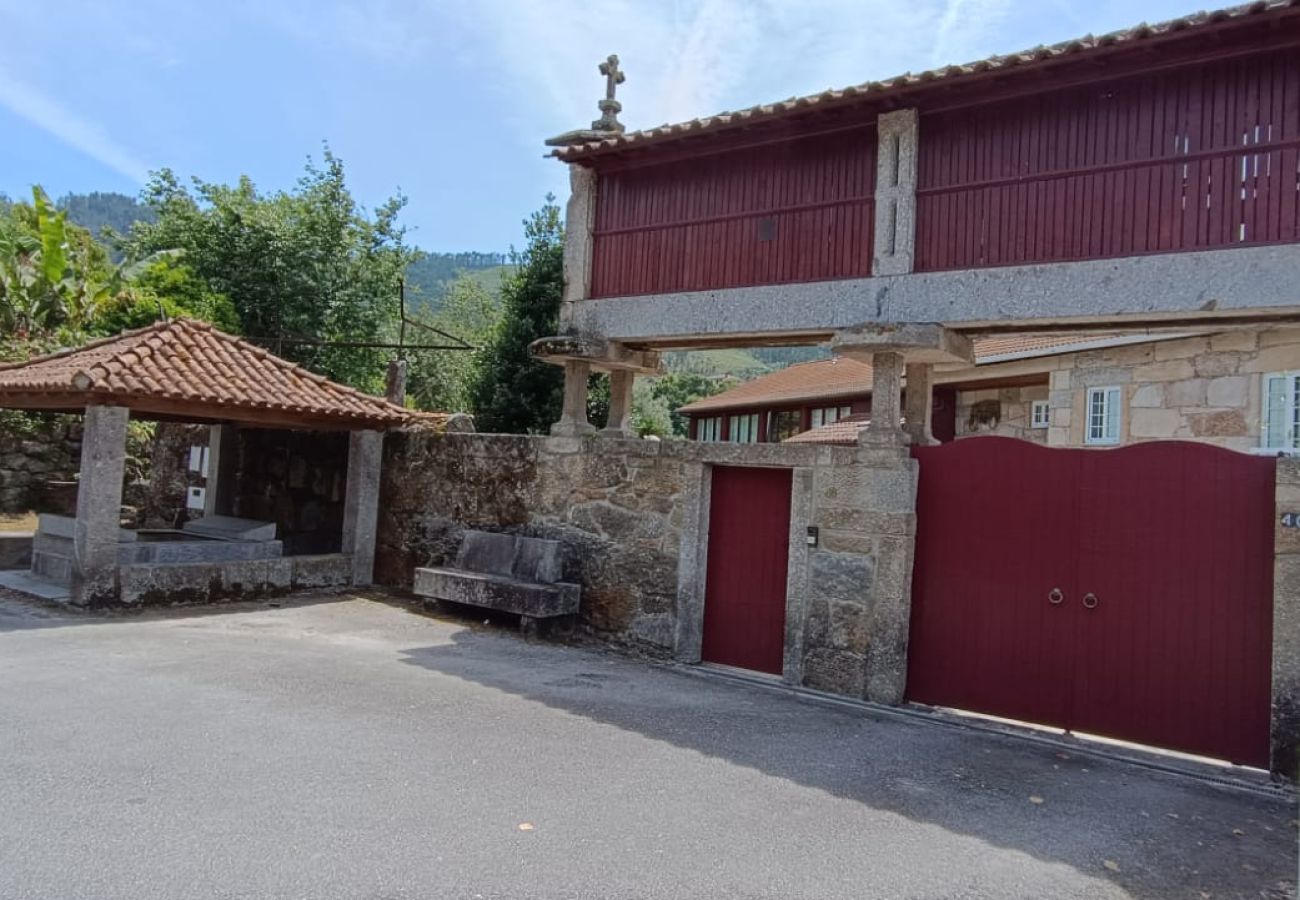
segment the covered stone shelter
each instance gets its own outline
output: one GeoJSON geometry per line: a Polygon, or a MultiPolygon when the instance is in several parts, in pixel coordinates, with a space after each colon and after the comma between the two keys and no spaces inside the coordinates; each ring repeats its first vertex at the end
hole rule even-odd
{"type": "Polygon", "coordinates": [[[93,607],[139,602],[152,594],[170,594],[176,599],[207,599],[329,584],[369,584],[372,577],[383,431],[410,422],[413,415],[400,406],[333,382],[197,320],[176,319],[23,362],[0,366],[0,408],[50,412],[84,411],[84,431],[75,522],[43,522],[35,541],[62,545],[72,604],[93,607]],[[278,429],[349,433],[341,552],[307,557],[283,557],[258,524],[231,518],[236,472],[237,429],[278,429]],[[263,544],[247,553],[230,552],[162,560],[157,553],[136,553],[137,535],[120,527],[128,419],[206,424],[212,427],[205,520],[227,545],[245,540],[263,544]]]}

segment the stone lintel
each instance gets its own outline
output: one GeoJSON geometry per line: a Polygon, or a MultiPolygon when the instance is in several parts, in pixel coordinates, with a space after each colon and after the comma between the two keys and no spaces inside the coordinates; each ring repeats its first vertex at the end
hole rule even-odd
{"type": "Polygon", "coordinates": [[[655,376],[664,374],[666,370],[659,352],[646,350],[634,350],[621,343],[598,338],[578,336],[553,336],[536,340],[530,346],[530,351],[535,358],[554,365],[564,365],[570,362],[586,362],[593,371],[604,372],[624,371],[638,374],[655,376]]]}
{"type": "Polygon", "coordinates": [[[969,365],[974,365],[973,347],[969,338],[936,323],[867,323],[836,332],[831,342],[831,349],[835,354],[863,359],[868,362],[874,353],[889,352],[900,354],[907,364],[960,362],[969,365]]]}

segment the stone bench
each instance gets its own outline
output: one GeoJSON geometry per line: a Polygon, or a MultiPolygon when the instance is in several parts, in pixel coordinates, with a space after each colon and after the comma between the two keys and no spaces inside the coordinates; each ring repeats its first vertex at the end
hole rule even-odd
{"type": "Polygon", "coordinates": [[[561,582],[562,568],[561,545],[558,541],[468,530],[462,540],[454,567],[416,568],[414,576],[414,592],[419,596],[521,615],[521,626],[528,630],[537,620],[577,614],[579,608],[580,586],[561,582]]]}

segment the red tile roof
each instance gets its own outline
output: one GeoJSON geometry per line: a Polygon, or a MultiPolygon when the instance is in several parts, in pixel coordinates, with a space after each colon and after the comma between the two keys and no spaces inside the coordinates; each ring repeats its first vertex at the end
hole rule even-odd
{"type": "Polygon", "coordinates": [[[39,409],[74,409],[94,402],[120,405],[148,415],[294,427],[374,428],[403,424],[411,420],[410,412],[385,400],[330,381],[207,324],[189,319],[176,319],[26,361],[0,365],[0,407],[39,409]]]}
{"type": "Polygon", "coordinates": [[[963,65],[952,65],[915,74],[908,73],[893,78],[786,100],[659,127],[614,135],[595,141],[558,148],[551,155],[567,161],[574,161],[602,151],[617,150],[759,123],[811,109],[835,106],[867,97],[884,97],[902,90],[933,82],[949,82],[993,71],[1033,67],[1060,58],[1092,53],[1119,45],[1132,44],[1220,23],[1268,13],[1279,13],[1300,5],[1300,0],[1259,0],[1252,3],[1211,12],[1200,12],[1153,25],[1145,24],[1099,36],[1088,36],[1048,46],[1042,46],[1007,55],[995,56],[963,65]]]}
{"type": "MultiPolygon", "coordinates": [[[[790,366],[746,382],[732,389],[682,406],[681,411],[692,413],[752,406],[766,406],[785,402],[830,400],[869,393],[872,386],[872,372],[869,364],[844,357],[835,357],[790,366]]],[[[976,338],[973,342],[977,364],[989,364],[1008,358],[1048,356],[1119,343],[1172,339],[1187,336],[1180,334],[1158,335],[1098,335],[1061,334],[1057,335],[1008,335],[976,338]]]]}
{"type": "Polygon", "coordinates": [[[870,423],[870,413],[863,413],[845,417],[831,424],[811,429],[788,438],[783,442],[792,443],[807,443],[851,445],[857,443],[858,433],[870,423]]]}

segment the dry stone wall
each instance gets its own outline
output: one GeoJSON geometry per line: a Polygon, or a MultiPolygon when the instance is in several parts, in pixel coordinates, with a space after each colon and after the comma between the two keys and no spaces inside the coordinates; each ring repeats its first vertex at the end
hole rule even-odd
{"type": "Polygon", "coordinates": [[[684,461],[672,448],[686,445],[642,441],[565,439],[499,435],[441,434],[414,431],[389,434],[386,439],[375,579],[382,584],[410,586],[415,566],[452,565],[463,532],[468,529],[508,532],[562,541],[565,550],[564,577],[582,585],[581,624],[592,632],[660,654],[671,651],[680,543],[684,461]]]}
{"type": "Polygon", "coordinates": [[[81,439],[80,416],[50,415],[26,419],[21,428],[12,426],[8,421],[0,421],[0,514],[14,514],[37,510],[66,513],[66,497],[70,495],[75,503],[75,488],[61,491],[52,485],[74,482],[79,466],[81,439]]]}

